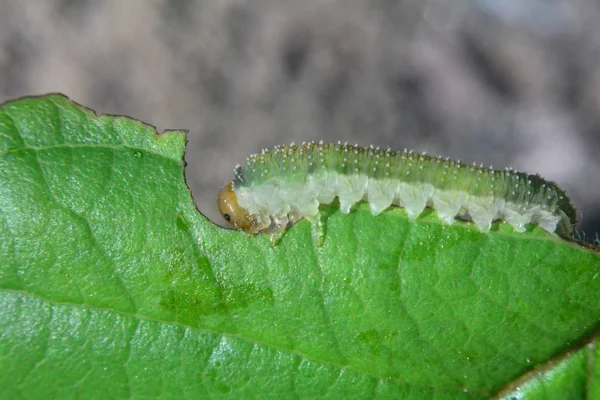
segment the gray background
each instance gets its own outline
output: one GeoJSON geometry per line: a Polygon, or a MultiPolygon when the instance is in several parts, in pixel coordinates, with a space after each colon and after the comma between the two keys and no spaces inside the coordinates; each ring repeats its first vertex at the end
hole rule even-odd
{"type": "Polygon", "coordinates": [[[419,150],[501,168],[510,166],[554,180],[567,190],[583,217],[580,227],[593,240],[600,228],[600,5],[595,0],[410,0],[309,0],[251,1],[215,0],[143,1],[5,0],[0,3],[0,101],[24,95],[60,92],[101,113],[125,114],[154,125],[159,129],[189,129],[186,178],[201,213],[220,223],[215,201],[217,189],[232,177],[232,167],[263,147],[306,140],[345,141],[419,150]]]}

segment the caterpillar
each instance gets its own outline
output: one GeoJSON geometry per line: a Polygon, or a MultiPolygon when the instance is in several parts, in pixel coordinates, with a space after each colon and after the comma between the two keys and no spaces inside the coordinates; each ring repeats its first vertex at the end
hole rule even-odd
{"type": "Polygon", "coordinates": [[[471,221],[483,232],[488,232],[493,221],[500,220],[507,222],[518,232],[524,232],[526,224],[533,223],[550,232],[555,232],[564,238],[571,238],[576,218],[576,212],[565,192],[554,183],[545,180],[538,175],[532,175],[510,169],[500,170],[467,164],[441,157],[434,157],[405,150],[399,151],[354,145],[305,142],[300,145],[278,146],[250,156],[244,166],[237,165],[234,170],[235,178],[223,187],[219,193],[217,202],[222,216],[235,228],[252,233],[272,233],[271,239],[280,236],[288,226],[301,219],[307,219],[313,224],[312,235],[315,246],[323,244],[323,232],[319,210],[319,204],[330,204],[337,196],[342,213],[349,213],[353,205],[360,201],[367,201],[374,216],[391,206],[403,207],[411,220],[415,220],[427,206],[434,209],[442,223],[452,224],[457,217],[471,221]]]}

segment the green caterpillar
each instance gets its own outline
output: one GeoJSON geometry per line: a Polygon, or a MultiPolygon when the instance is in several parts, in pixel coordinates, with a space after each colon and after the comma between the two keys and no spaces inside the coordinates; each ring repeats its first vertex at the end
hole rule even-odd
{"type": "Polygon", "coordinates": [[[534,223],[549,232],[556,232],[566,238],[572,237],[572,227],[576,222],[576,212],[565,192],[554,183],[546,181],[538,175],[531,175],[510,169],[502,170],[466,165],[458,161],[406,151],[385,150],[341,144],[325,144],[321,142],[277,147],[249,157],[245,166],[236,166],[234,180],[221,189],[218,198],[219,209],[224,218],[236,228],[252,233],[266,232],[279,235],[291,224],[303,218],[313,223],[313,239],[316,245],[322,244],[322,231],[319,212],[319,204],[329,204],[338,196],[342,213],[348,213],[354,204],[363,200],[369,203],[373,216],[393,205],[403,207],[411,219],[415,219],[427,207],[434,209],[443,223],[452,224],[456,217],[473,221],[482,232],[488,232],[493,221],[502,220],[512,225],[515,231],[524,232],[526,223],[534,223]]]}

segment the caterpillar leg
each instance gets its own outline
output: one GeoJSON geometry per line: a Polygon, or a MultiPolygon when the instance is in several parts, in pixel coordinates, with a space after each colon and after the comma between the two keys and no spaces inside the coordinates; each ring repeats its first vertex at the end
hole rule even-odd
{"type": "Polygon", "coordinates": [[[313,243],[315,247],[323,247],[324,238],[323,227],[320,214],[315,215],[317,216],[307,218],[311,224],[312,232],[311,230],[313,243]]]}
{"type": "Polygon", "coordinates": [[[272,227],[270,231],[270,241],[271,247],[275,247],[280,241],[289,223],[288,215],[284,215],[273,219],[272,227]]]}
{"type": "Polygon", "coordinates": [[[270,235],[270,243],[271,247],[275,247],[280,241],[283,236],[283,232],[272,232],[270,235]]]}

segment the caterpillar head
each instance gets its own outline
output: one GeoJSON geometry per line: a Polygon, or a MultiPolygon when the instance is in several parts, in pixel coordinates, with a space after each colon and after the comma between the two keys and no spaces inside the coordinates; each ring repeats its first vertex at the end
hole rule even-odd
{"type": "Polygon", "coordinates": [[[246,209],[239,205],[237,196],[233,190],[233,182],[231,182],[223,187],[219,193],[217,201],[221,215],[225,218],[225,220],[236,228],[244,231],[256,233],[257,229],[257,223],[256,219],[248,213],[246,209]]]}

